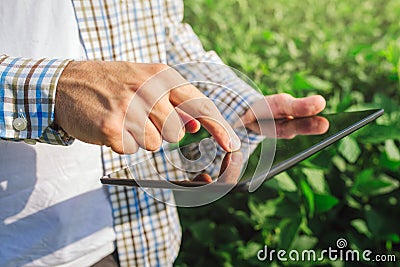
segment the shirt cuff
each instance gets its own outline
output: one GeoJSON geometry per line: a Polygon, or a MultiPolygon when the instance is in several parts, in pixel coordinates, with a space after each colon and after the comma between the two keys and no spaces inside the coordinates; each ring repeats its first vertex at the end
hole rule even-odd
{"type": "Polygon", "coordinates": [[[24,141],[31,144],[37,141],[45,143],[63,145],[68,145],[73,142],[73,138],[69,136],[59,127],[54,124],[54,115],[56,88],[59,79],[65,67],[72,60],[64,59],[43,59],[37,60],[24,58],[10,57],[3,54],[0,58],[0,138],[5,140],[24,141]]]}

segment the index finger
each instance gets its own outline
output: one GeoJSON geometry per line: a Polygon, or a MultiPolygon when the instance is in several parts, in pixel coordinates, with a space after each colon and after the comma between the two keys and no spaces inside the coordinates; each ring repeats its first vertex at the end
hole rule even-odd
{"type": "Polygon", "coordinates": [[[197,88],[190,84],[185,84],[171,90],[170,95],[170,101],[173,105],[178,107],[200,122],[215,139],[220,146],[226,151],[230,152],[240,149],[241,144],[240,140],[232,128],[223,117],[214,103],[197,89],[197,88]]]}

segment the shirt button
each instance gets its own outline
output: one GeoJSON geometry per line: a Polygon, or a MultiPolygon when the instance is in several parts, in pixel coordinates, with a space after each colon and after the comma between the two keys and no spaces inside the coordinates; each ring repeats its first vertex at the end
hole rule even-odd
{"type": "Polygon", "coordinates": [[[26,119],[22,118],[19,117],[14,119],[12,124],[15,130],[20,131],[21,131],[25,130],[27,126],[27,122],[26,119]]]}

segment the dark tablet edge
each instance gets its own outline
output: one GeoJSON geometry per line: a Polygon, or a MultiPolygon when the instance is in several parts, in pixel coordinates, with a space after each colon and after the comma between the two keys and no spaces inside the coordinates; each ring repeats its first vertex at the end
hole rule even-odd
{"type": "MultiPolygon", "coordinates": [[[[287,159],[272,167],[268,173],[265,177],[263,182],[270,179],[280,173],[292,167],[298,163],[311,156],[323,149],[329,146],[335,142],[345,137],[358,130],[377,119],[379,117],[383,115],[385,109],[376,109],[375,112],[354,124],[338,132],[332,136],[314,145],[300,153],[288,159],[287,159]]],[[[247,190],[251,181],[246,181],[238,184],[233,190],[236,191],[243,191],[243,186],[247,190]]]]}
{"type": "MultiPolygon", "coordinates": [[[[280,173],[286,170],[323,149],[329,146],[335,142],[347,136],[378,118],[384,113],[384,109],[376,109],[375,112],[354,124],[338,132],[332,136],[314,145],[300,153],[272,167],[266,175],[265,174],[258,176],[261,180],[260,176],[264,176],[262,183],[280,173]]],[[[131,186],[163,189],[184,190],[190,190],[190,188],[194,189],[197,187],[209,184],[204,182],[178,181],[152,180],[141,180],[140,184],[134,179],[105,178],[101,178],[100,181],[104,184],[110,185],[131,186]],[[181,189],[174,187],[177,185],[182,187],[181,189]]],[[[248,191],[249,185],[251,181],[243,181],[245,182],[240,182],[229,191],[231,192],[248,191]]],[[[232,185],[216,184],[213,185],[218,192],[218,188],[224,190],[227,186],[232,187],[232,185]]]]}
{"type": "Polygon", "coordinates": [[[156,180],[140,180],[140,183],[133,179],[106,178],[101,178],[101,183],[108,185],[128,186],[130,187],[134,186],[139,188],[143,188],[144,190],[153,188],[154,189],[167,189],[175,191],[192,191],[198,193],[200,192],[205,193],[219,193],[223,192],[228,193],[232,191],[237,185],[233,184],[216,183],[210,183],[198,181],[199,182],[191,181],[178,181],[156,180]]]}

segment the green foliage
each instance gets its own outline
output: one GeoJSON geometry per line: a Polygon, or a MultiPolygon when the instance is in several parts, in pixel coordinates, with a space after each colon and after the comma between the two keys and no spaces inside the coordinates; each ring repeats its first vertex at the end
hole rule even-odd
{"type": "MultiPolygon", "coordinates": [[[[370,249],[375,254],[396,254],[399,262],[400,234],[398,223],[400,216],[400,192],[399,188],[400,170],[400,81],[400,26],[399,22],[400,4],[399,0],[335,0],[329,1],[307,0],[302,1],[216,0],[185,1],[186,19],[199,35],[206,48],[216,50],[226,63],[245,73],[254,80],[264,94],[287,92],[299,97],[316,93],[324,95],[328,99],[327,112],[335,112],[375,108],[385,108],[385,114],[374,124],[364,128],[266,183],[253,194],[238,193],[229,195],[218,201],[203,207],[179,210],[183,229],[183,243],[175,266],[264,266],[297,265],[312,266],[313,262],[262,262],[257,259],[257,252],[265,246],[275,249],[313,249],[317,251],[336,246],[336,239],[345,238],[352,249],[370,249]]],[[[357,266],[355,262],[332,262],[326,261],[316,264],[328,266],[357,266]]],[[[386,267],[395,265],[386,262],[386,267]]]]}

